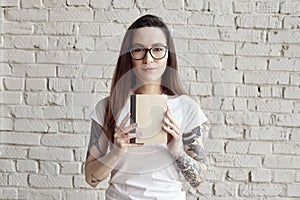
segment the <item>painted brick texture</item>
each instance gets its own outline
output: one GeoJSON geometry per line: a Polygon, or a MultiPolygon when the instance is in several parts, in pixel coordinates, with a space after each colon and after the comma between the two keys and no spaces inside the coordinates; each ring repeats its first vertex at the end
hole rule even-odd
{"type": "Polygon", "coordinates": [[[0,160],[0,199],[54,199],[59,200],[72,199],[104,199],[105,189],[108,185],[107,180],[94,189],[86,185],[84,177],[84,163],[90,128],[90,114],[96,102],[108,95],[113,71],[119,52],[120,44],[127,27],[140,16],[147,13],[159,15],[170,26],[177,51],[181,78],[188,93],[198,101],[209,120],[203,128],[204,144],[207,152],[208,168],[203,185],[197,192],[184,183],[185,188],[188,192],[187,200],[208,199],[300,199],[300,193],[300,4],[294,0],[206,0],[202,1],[194,0],[50,0],[0,0],[0,160]]]}

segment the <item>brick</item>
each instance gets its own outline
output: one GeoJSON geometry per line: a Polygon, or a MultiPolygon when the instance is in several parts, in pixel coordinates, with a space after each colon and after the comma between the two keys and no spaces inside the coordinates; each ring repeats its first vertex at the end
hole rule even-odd
{"type": "Polygon", "coordinates": [[[255,11],[258,13],[279,13],[279,1],[273,1],[271,2],[256,2],[255,7],[255,11]]]}
{"type": "Polygon", "coordinates": [[[100,24],[92,23],[84,24],[86,23],[82,23],[80,24],[79,25],[79,33],[80,35],[95,36],[99,36],[100,34],[100,24]]]}
{"type": "Polygon", "coordinates": [[[257,97],[258,95],[258,90],[257,86],[250,86],[247,85],[243,86],[237,87],[237,96],[242,97],[257,97]]]}
{"type": "Polygon", "coordinates": [[[17,199],[18,197],[18,193],[17,189],[6,188],[2,188],[1,190],[0,188],[0,199],[17,199]]]}
{"type": "Polygon", "coordinates": [[[198,13],[192,13],[192,15],[188,18],[187,22],[188,24],[197,25],[205,25],[210,26],[210,25],[212,26],[213,25],[214,15],[205,13],[201,13],[197,12],[198,13]]]}
{"type": "Polygon", "coordinates": [[[66,107],[58,106],[46,106],[48,107],[43,107],[42,110],[44,118],[42,119],[61,119],[66,118],[68,110],[66,107]]]}
{"type": "Polygon", "coordinates": [[[292,45],[285,46],[283,50],[284,57],[294,57],[299,58],[299,54],[298,53],[296,53],[300,51],[300,46],[298,45],[290,44],[292,45]]]}
{"type": "Polygon", "coordinates": [[[190,94],[193,95],[207,96],[211,96],[212,94],[212,85],[199,83],[191,83],[190,86],[190,94]]]}
{"type": "Polygon", "coordinates": [[[10,174],[8,178],[8,185],[12,186],[21,187],[28,187],[28,181],[27,183],[28,175],[29,174],[20,174],[12,173],[14,174],[10,174]]]}
{"type": "Polygon", "coordinates": [[[290,139],[293,141],[300,141],[300,135],[299,132],[300,134],[300,129],[298,128],[293,128],[291,134],[290,139]]]}
{"type": "Polygon", "coordinates": [[[249,170],[245,169],[229,169],[227,175],[226,179],[234,181],[248,181],[249,177],[249,170]]]}
{"type": "Polygon", "coordinates": [[[255,126],[256,124],[258,127],[259,123],[259,115],[256,113],[250,113],[252,112],[244,113],[233,112],[231,113],[227,113],[225,119],[227,123],[227,124],[232,125],[251,125],[255,126]]]}
{"type": "Polygon", "coordinates": [[[66,198],[69,199],[88,199],[86,198],[91,199],[98,199],[98,192],[94,191],[86,191],[77,190],[70,192],[66,192],[66,198]]]}
{"type": "Polygon", "coordinates": [[[29,22],[15,22],[11,23],[3,23],[1,24],[2,28],[0,29],[0,33],[7,34],[12,34],[16,35],[25,34],[32,34],[33,30],[33,23],[29,22]]]}
{"type": "Polygon", "coordinates": [[[251,108],[255,107],[257,109],[255,109],[256,111],[265,112],[284,113],[292,113],[294,106],[292,101],[282,100],[269,100],[257,99],[253,99],[248,101],[248,106],[249,110],[253,110],[253,111],[255,110],[251,108]]]}
{"type": "Polygon", "coordinates": [[[38,52],[37,55],[37,62],[40,63],[56,63],[73,64],[80,64],[81,62],[81,54],[77,52],[62,52],[52,51],[48,51],[46,52],[38,52]]]}
{"type": "Polygon", "coordinates": [[[291,43],[300,43],[300,39],[298,39],[299,37],[300,36],[298,31],[292,30],[283,30],[279,31],[275,31],[269,32],[268,36],[268,40],[272,43],[291,43]]]}
{"type": "Polygon", "coordinates": [[[124,30],[124,25],[120,24],[101,24],[100,27],[100,35],[103,36],[110,36],[119,35],[123,34],[125,29],[124,30]]]}
{"type": "Polygon", "coordinates": [[[235,183],[230,183],[227,182],[223,183],[215,183],[214,185],[215,195],[220,196],[235,196],[237,193],[238,185],[235,183]]]}
{"type": "Polygon", "coordinates": [[[54,134],[45,134],[47,135],[43,135],[41,139],[41,144],[45,146],[66,147],[84,147],[86,143],[85,140],[85,136],[83,135],[66,135],[58,134],[60,135],[54,134]]]}
{"type": "Polygon", "coordinates": [[[298,59],[284,58],[280,59],[270,59],[269,68],[270,70],[279,71],[300,71],[299,67],[298,66],[300,63],[298,59]]]}
{"type": "Polygon", "coordinates": [[[54,8],[56,9],[51,9],[49,15],[49,21],[62,22],[62,21],[65,22],[89,22],[93,21],[93,11],[87,8],[65,8],[54,8]]]}
{"type": "Polygon", "coordinates": [[[142,9],[150,9],[162,7],[162,1],[157,0],[153,1],[147,0],[137,0],[137,7],[141,8],[142,9]]]}
{"type": "Polygon", "coordinates": [[[71,80],[69,79],[55,78],[53,79],[49,79],[49,88],[51,91],[58,92],[70,92],[71,90],[71,80]]]}
{"type": "Polygon", "coordinates": [[[219,15],[215,15],[214,20],[214,24],[215,26],[228,27],[234,27],[235,25],[235,16],[230,14],[223,14],[219,15]]]}
{"type": "Polygon", "coordinates": [[[236,98],[237,99],[233,99],[233,110],[239,111],[243,111],[247,109],[247,101],[246,99],[236,98]]]}
{"type": "Polygon", "coordinates": [[[256,71],[267,70],[267,60],[264,58],[256,58],[242,57],[238,57],[237,60],[236,66],[238,70],[252,71],[256,71]]]}
{"type": "Polygon", "coordinates": [[[300,5],[298,1],[294,0],[290,1],[287,1],[281,2],[280,7],[280,13],[287,14],[298,13],[300,10],[300,5]]]}
{"type": "Polygon", "coordinates": [[[207,170],[204,176],[205,178],[205,180],[216,181],[218,181],[223,182],[225,178],[226,170],[222,169],[223,168],[218,168],[211,166],[207,169],[207,170]]]}
{"type": "Polygon", "coordinates": [[[266,156],[264,160],[263,165],[267,168],[273,168],[280,169],[278,168],[293,169],[297,169],[299,168],[300,160],[299,156],[297,157],[292,156],[278,155],[269,155],[271,156],[266,156]]]}
{"type": "Polygon", "coordinates": [[[56,127],[55,128],[56,124],[52,121],[41,120],[29,119],[16,119],[14,125],[14,130],[17,131],[22,131],[39,132],[50,132],[55,131],[56,127]]]}
{"type": "Polygon", "coordinates": [[[273,145],[273,153],[276,154],[282,154],[295,155],[299,155],[300,153],[300,144],[296,143],[291,143],[287,144],[281,143],[276,143],[274,144],[273,145]]]}
{"type": "Polygon", "coordinates": [[[39,139],[40,141],[40,137],[38,134],[24,133],[19,133],[5,132],[1,132],[0,134],[1,138],[1,142],[4,144],[8,144],[23,145],[38,145],[40,144],[39,139]]]}
{"type": "Polygon", "coordinates": [[[300,192],[299,187],[300,189],[300,184],[295,184],[291,185],[288,185],[287,188],[287,196],[296,197],[300,197],[300,192]]]}
{"type": "Polygon", "coordinates": [[[10,76],[11,74],[11,66],[9,64],[5,63],[0,63],[0,72],[2,76],[10,76]]]}
{"type": "Polygon", "coordinates": [[[45,190],[38,189],[40,190],[30,190],[29,195],[29,199],[33,199],[37,200],[40,199],[62,199],[62,196],[61,191],[55,190],[43,189],[45,190]]]}
{"type": "Polygon", "coordinates": [[[84,162],[86,158],[87,149],[85,148],[76,148],[74,152],[75,152],[74,159],[76,161],[80,161],[84,162]]]}
{"type": "Polygon", "coordinates": [[[212,127],[210,130],[210,134],[213,139],[221,138],[226,139],[241,139],[243,138],[243,134],[244,130],[242,128],[238,127],[226,127],[220,126],[222,127],[212,127]]]}
{"type": "Polygon", "coordinates": [[[43,3],[46,8],[55,8],[59,7],[60,8],[65,6],[66,4],[66,0],[54,0],[56,1],[50,0],[44,0],[43,3]]]}
{"type": "Polygon", "coordinates": [[[36,147],[34,148],[30,148],[29,151],[29,158],[33,159],[37,159],[49,161],[72,161],[73,159],[73,153],[71,149],[67,149],[50,147],[36,147]]]}
{"type": "Polygon", "coordinates": [[[216,83],[242,83],[242,81],[243,73],[239,71],[218,71],[214,70],[213,72],[212,70],[212,81],[216,83]]]}
{"type": "Polygon", "coordinates": [[[205,139],[203,143],[204,145],[205,151],[208,153],[223,153],[224,151],[224,142],[219,140],[209,139],[205,139]]]}
{"type": "MultiPolygon", "coordinates": [[[[73,78],[81,76],[82,71],[89,67],[87,67],[81,68],[83,67],[76,66],[62,65],[58,65],[57,69],[57,73],[58,77],[65,78],[73,78]]],[[[94,67],[95,70],[97,66],[97,69],[99,69],[99,68],[97,65],[96,67],[94,67]]]]}
{"type": "Polygon", "coordinates": [[[291,132],[291,129],[289,128],[273,127],[269,126],[271,127],[254,127],[250,128],[250,131],[246,133],[245,138],[248,140],[260,140],[279,141],[287,141],[291,132]]]}
{"type": "Polygon", "coordinates": [[[6,19],[6,20],[11,21],[21,21],[19,22],[28,21],[38,22],[41,21],[47,21],[48,17],[48,13],[47,10],[41,9],[8,9],[10,10],[5,10],[4,15],[6,19]]]}
{"type": "Polygon", "coordinates": [[[26,77],[24,76],[33,77],[44,77],[42,78],[49,77],[55,77],[56,75],[56,67],[55,65],[51,65],[33,64],[12,64],[12,72],[13,76],[18,77],[26,77]]]}
{"type": "Polygon", "coordinates": [[[228,154],[226,155],[213,155],[213,156],[216,160],[216,166],[225,167],[261,167],[262,163],[261,162],[261,158],[260,156],[244,155],[240,155],[228,154]]]}
{"type": "Polygon", "coordinates": [[[36,173],[38,172],[38,162],[33,160],[18,160],[16,164],[17,171],[19,172],[36,173]]]}
{"type": "Polygon", "coordinates": [[[114,1],[113,2],[113,7],[119,9],[130,9],[134,7],[134,3],[136,3],[132,0],[116,0],[114,1]]]}
{"type": "Polygon", "coordinates": [[[62,163],[61,166],[61,174],[80,174],[82,171],[82,163],[77,162],[75,163],[62,163]]]}
{"type": "Polygon", "coordinates": [[[109,92],[111,87],[111,81],[104,81],[98,80],[95,84],[95,92],[109,92]]]}
{"type": "Polygon", "coordinates": [[[21,147],[0,147],[0,153],[1,151],[0,158],[6,158],[21,159],[25,159],[27,155],[27,148],[21,147]]]}
{"type": "Polygon", "coordinates": [[[40,79],[36,78],[32,79],[27,78],[26,81],[26,91],[46,91],[47,89],[47,79],[40,79]]]}
{"type": "Polygon", "coordinates": [[[2,159],[4,160],[0,160],[1,167],[0,171],[1,173],[14,172],[16,171],[15,168],[14,162],[11,160],[6,160],[2,159]]]}
{"type": "Polygon", "coordinates": [[[72,80],[71,84],[74,92],[85,92],[89,93],[93,91],[94,91],[94,82],[93,80],[77,79],[72,79],[72,80]]]}
{"type": "Polygon", "coordinates": [[[274,182],[283,183],[290,183],[294,181],[295,177],[295,172],[291,170],[274,170],[274,180],[273,180],[274,182]]]}
{"type": "Polygon", "coordinates": [[[91,0],[90,3],[90,4],[92,8],[101,8],[108,9],[111,5],[111,0],[104,0],[100,1],[96,0],[91,0]]]}
{"type": "Polygon", "coordinates": [[[282,114],[280,115],[278,115],[276,119],[276,125],[280,126],[293,127],[299,127],[300,114],[285,114],[287,115],[282,114]]]}
{"type": "Polygon", "coordinates": [[[200,3],[198,2],[200,1],[194,0],[186,0],[185,3],[185,10],[198,11],[200,11],[204,9],[204,5],[200,3]]]}
{"type": "Polygon", "coordinates": [[[257,15],[239,15],[237,18],[237,25],[238,27],[249,28],[265,28],[280,29],[282,26],[282,21],[283,21],[281,16],[257,15]]]}
{"type": "Polygon", "coordinates": [[[47,175],[58,175],[60,171],[60,165],[58,163],[45,161],[39,161],[40,165],[40,171],[39,169],[40,174],[47,175]]]}
{"type": "Polygon", "coordinates": [[[8,181],[8,174],[1,173],[0,176],[0,185],[2,186],[7,185],[8,181]]]}
{"type": "Polygon", "coordinates": [[[289,74],[285,72],[245,72],[244,75],[244,82],[248,84],[283,84],[288,85],[289,83],[289,74]]]}
{"type": "Polygon", "coordinates": [[[75,36],[56,36],[54,37],[49,37],[49,50],[71,50],[75,48],[76,40],[75,36]]]}
{"type": "Polygon", "coordinates": [[[34,63],[34,53],[29,51],[21,50],[4,50],[2,56],[3,62],[16,63],[34,63]]]}
{"type": "Polygon", "coordinates": [[[6,92],[1,92],[0,104],[4,104],[17,105],[21,104],[23,97],[22,99],[22,94],[19,92],[8,92],[4,91],[6,92]]]}
{"type": "Polygon", "coordinates": [[[222,96],[231,97],[236,95],[236,90],[235,85],[231,84],[219,84],[217,83],[213,85],[213,95],[216,96],[222,96]]]}
{"type": "Polygon", "coordinates": [[[236,44],[236,53],[237,55],[246,56],[281,56],[282,47],[281,45],[271,44],[264,44],[260,43],[256,44],[244,43],[246,44],[236,44]]]}
{"type": "Polygon", "coordinates": [[[72,188],[72,176],[64,176],[62,175],[56,176],[38,175],[33,174],[29,175],[29,183],[31,187],[42,188],[58,188],[56,187],[65,188],[72,188]]]}
{"type": "Polygon", "coordinates": [[[293,73],[292,75],[291,73],[290,80],[291,85],[295,85],[296,86],[300,85],[300,74],[297,74],[293,73]]]}
{"type": "Polygon", "coordinates": [[[233,12],[236,13],[240,14],[241,13],[251,13],[253,12],[255,7],[254,2],[244,1],[239,1],[237,2],[233,2],[233,12]]]}
{"type": "Polygon", "coordinates": [[[285,186],[279,185],[266,183],[256,184],[250,184],[246,183],[248,184],[241,184],[239,187],[239,195],[243,197],[257,197],[262,196],[260,197],[267,196],[273,197],[282,196],[284,191],[283,187],[285,186]]]}
{"type": "Polygon", "coordinates": [[[1,0],[0,5],[0,7],[18,7],[19,5],[19,0],[1,0]]]}
{"type": "Polygon", "coordinates": [[[292,17],[286,16],[283,21],[284,29],[291,29],[300,28],[300,19],[296,17],[292,17]]]}
{"type": "Polygon", "coordinates": [[[89,2],[86,0],[67,0],[67,5],[70,6],[83,6],[87,4],[89,2]]]}
{"type": "Polygon", "coordinates": [[[114,22],[121,23],[131,23],[137,19],[140,15],[139,11],[137,9],[133,9],[127,10],[123,9],[125,10],[114,10],[110,11],[96,10],[95,13],[95,22],[110,23],[114,22]]]}
{"type": "Polygon", "coordinates": [[[226,153],[243,154],[247,154],[248,152],[249,147],[250,143],[248,142],[242,142],[236,141],[238,142],[233,141],[232,142],[228,142],[225,147],[225,149],[226,153]]]}
{"type": "Polygon", "coordinates": [[[253,154],[257,154],[255,155],[261,154],[259,155],[271,154],[272,152],[272,144],[267,142],[251,142],[249,145],[248,153],[253,154]]]}
{"type": "Polygon", "coordinates": [[[41,0],[21,0],[21,8],[40,8],[42,7],[42,3],[41,0]]]}
{"type": "Polygon", "coordinates": [[[298,87],[285,87],[283,91],[284,91],[284,98],[287,99],[294,99],[299,100],[300,98],[300,88],[298,87]]]}
{"type": "Polygon", "coordinates": [[[34,32],[38,35],[74,35],[75,33],[75,29],[73,23],[69,22],[45,22],[43,23],[36,23],[35,26],[35,30],[34,32]]]}
{"type": "Polygon", "coordinates": [[[12,48],[17,49],[40,49],[44,50],[47,49],[48,44],[47,42],[47,38],[45,37],[39,37],[29,36],[31,37],[25,36],[9,36],[11,37],[6,36],[5,38],[4,36],[4,47],[12,49],[12,48]]]}
{"type": "Polygon", "coordinates": [[[255,170],[251,170],[250,174],[250,178],[251,182],[256,182],[260,183],[265,182],[270,183],[272,178],[272,175],[271,170],[263,169],[253,169],[255,170]]]}
{"type": "Polygon", "coordinates": [[[3,78],[4,83],[4,87],[6,90],[10,90],[19,91],[24,89],[24,79],[22,78],[3,78]]]}

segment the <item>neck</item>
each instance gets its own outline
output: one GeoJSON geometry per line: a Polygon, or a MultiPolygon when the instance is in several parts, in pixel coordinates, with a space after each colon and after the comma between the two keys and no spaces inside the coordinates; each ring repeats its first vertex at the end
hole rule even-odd
{"type": "Polygon", "coordinates": [[[136,88],[134,92],[137,94],[162,94],[164,92],[162,86],[159,84],[147,84],[149,85],[144,85],[140,87],[138,87],[137,90],[136,88]]]}

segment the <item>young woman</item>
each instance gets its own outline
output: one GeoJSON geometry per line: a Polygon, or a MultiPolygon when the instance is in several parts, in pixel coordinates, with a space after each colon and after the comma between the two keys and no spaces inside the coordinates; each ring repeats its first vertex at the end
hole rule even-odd
{"type": "Polygon", "coordinates": [[[186,199],[186,195],[182,188],[182,182],[185,178],[194,188],[198,188],[202,181],[203,174],[206,169],[205,158],[200,131],[200,125],[207,120],[198,104],[186,95],[180,84],[175,50],[172,38],[166,24],[158,17],[151,15],[145,15],[136,20],[128,29],[124,37],[112,82],[110,96],[98,102],[92,115],[92,126],[85,167],[85,174],[87,183],[94,187],[100,182],[110,176],[108,189],[106,191],[106,200],[145,199],[186,199]],[[163,128],[168,135],[167,144],[147,145],[136,143],[130,143],[130,139],[138,136],[143,133],[129,133],[139,126],[135,123],[130,123],[130,94],[163,94],[168,95],[168,108],[165,113],[163,128]]]}

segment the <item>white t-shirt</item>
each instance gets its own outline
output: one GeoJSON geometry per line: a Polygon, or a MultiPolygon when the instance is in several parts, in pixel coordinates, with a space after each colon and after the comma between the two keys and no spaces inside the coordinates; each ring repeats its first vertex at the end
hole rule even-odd
{"type": "MultiPolygon", "coordinates": [[[[145,145],[141,147],[130,148],[125,156],[111,173],[111,178],[109,182],[109,186],[106,192],[106,199],[110,200],[145,199],[152,199],[163,200],[167,199],[182,200],[186,200],[186,195],[184,191],[182,191],[182,184],[180,174],[176,166],[175,161],[168,151],[167,147],[164,143],[163,145],[145,145]]],[[[198,126],[199,126],[207,120],[199,105],[191,98],[185,95],[175,97],[169,96],[167,103],[170,111],[179,125],[181,133],[187,132],[198,126]]],[[[91,114],[91,118],[103,127],[104,122],[105,110],[107,104],[108,98],[105,98],[98,102],[93,113],[91,114]]],[[[116,124],[119,125],[122,120],[130,110],[130,100],[129,97],[124,107],[116,124]]]]}

